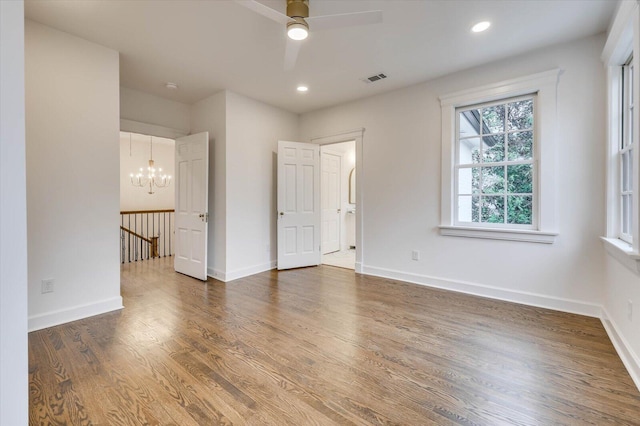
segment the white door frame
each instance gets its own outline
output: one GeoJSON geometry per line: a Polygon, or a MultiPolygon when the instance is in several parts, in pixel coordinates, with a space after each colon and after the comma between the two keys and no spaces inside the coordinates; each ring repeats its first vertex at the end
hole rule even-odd
{"type": "Polygon", "coordinates": [[[362,187],[364,167],[363,154],[363,143],[365,128],[357,129],[326,136],[311,138],[310,142],[321,145],[326,145],[345,142],[355,141],[356,159],[356,219],[356,256],[355,273],[362,273],[364,256],[363,237],[363,224],[364,196],[362,187]]]}

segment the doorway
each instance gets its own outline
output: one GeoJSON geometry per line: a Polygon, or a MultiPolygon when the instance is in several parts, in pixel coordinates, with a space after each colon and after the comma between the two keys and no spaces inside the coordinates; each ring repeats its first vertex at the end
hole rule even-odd
{"type": "Polygon", "coordinates": [[[175,161],[175,143],[174,139],[133,132],[120,131],[120,138],[120,263],[126,263],[147,260],[159,257],[173,256],[175,252],[174,220],[175,186],[173,181],[175,161]],[[152,166],[155,170],[155,180],[151,181],[148,177],[152,166]]]}
{"type": "Polygon", "coordinates": [[[351,141],[328,144],[320,146],[321,178],[320,182],[321,200],[321,230],[322,264],[355,270],[356,260],[356,206],[355,183],[356,147],[355,139],[351,141]]]}

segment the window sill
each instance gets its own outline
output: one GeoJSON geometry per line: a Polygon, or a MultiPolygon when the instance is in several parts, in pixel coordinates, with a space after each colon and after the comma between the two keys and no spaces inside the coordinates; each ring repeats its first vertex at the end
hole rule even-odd
{"type": "Polygon", "coordinates": [[[522,230],[491,228],[469,227],[453,226],[439,226],[440,234],[446,236],[450,236],[474,238],[489,239],[504,240],[536,243],[551,244],[555,242],[555,237],[559,234],[532,230],[522,230]]]}
{"type": "Polygon", "coordinates": [[[633,247],[629,244],[617,238],[614,238],[600,237],[604,243],[605,248],[608,253],[619,262],[626,267],[637,274],[640,274],[640,254],[633,251],[633,247]]]}

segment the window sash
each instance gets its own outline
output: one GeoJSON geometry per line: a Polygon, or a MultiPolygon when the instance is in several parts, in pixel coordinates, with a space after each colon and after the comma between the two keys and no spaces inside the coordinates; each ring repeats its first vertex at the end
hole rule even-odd
{"type": "MultiPolygon", "coordinates": [[[[537,113],[537,93],[532,93],[519,96],[500,99],[492,102],[480,103],[462,106],[455,109],[455,150],[453,206],[454,217],[452,222],[456,225],[521,229],[537,229],[538,224],[537,211],[538,198],[537,175],[537,146],[537,128],[538,124],[537,113]],[[508,114],[506,110],[503,122],[503,132],[496,132],[484,133],[481,124],[479,134],[468,136],[460,136],[460,118],[463,112],[479,109],[484,109],[525,100],[532,100],[533,106],[533,126],[521,129],[508,129],[508,114]],[[480,173],[479,192],[460,192],[459,171],[465,169],[492,167],[504,167],[506,172],[508,166],[514,166],[518,165],[532,165],[532,189],[530,193],[512,193],[507,190],[507,176],[505,172],[503,191],[495,193],[482,193],[482,173],[480,173]],[[470,222],[460,220],[460,197],[480,197],[480,200],[487,197],[501,197],[505,200],[503,208],[503,222],[483,222],[481,211],[478,217],[481,221],[473,221],[473,214],[470,222]],[[509,196],[530,196],[532,201],[531,224],[516,224],[508,222],[508,205],[506,201],[509,196]],[[508,148],[509,134],[521,133],[524,132],[532,132],[532,142],[531,159],[525,160],[508,160],[508,148]],[[499,136],[504,138],[504,161],[484,161],[484,145],[482,137],[499,136]],[[460,162],[461,142],[471,139],[480,139],[479,150],[479,162],[460,162]]],[[[480,211],[483,205],[481,201],[480,211]]]]}
{"type": "Polygon", "coordinates": [[[618,237],[629,244],[633,244],[633,202],[635,186],[633,180],[634,130],[635,120],[633,96],[634,85],[633,76],[633,59],[631,56],[626,63],[621,67],[622,77],[622,83],[620,87],[622,106],[621,104],[622,113],[620,116],[620,139],[618,155],[619,179],[619,232],[618,237]]]}

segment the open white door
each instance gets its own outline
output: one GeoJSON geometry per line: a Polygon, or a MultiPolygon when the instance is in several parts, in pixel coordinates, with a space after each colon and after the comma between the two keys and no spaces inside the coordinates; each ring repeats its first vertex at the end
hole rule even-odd
{"type": "Polygon", "coordinates": [[[320,245],[320,180],[319,145],[309,143],[278,141],[278,166],[277,199],[278,217],[277,222],[278,244],[278,261],[277,266],[279,270],[308,266],[319,265],[321,260],[320,245]]]}
{"type": "Polygon", "coordinates": [[[208,131],[176,139],[175,146],[175,186],[175,250],[174,267],[176,271],[204,281],[207,279],[207,229],[208,215],[207,211],[208,201],[208,131]]]}
{"type": "Polygon", "coordinates": [[[322,254],[332,253],[340,250],[340,235],[341,231],[340,226],[341,200],[340,188],[341,184],[340,176],[341,172],[341,156],[327,151],[322,150],[321,159],[321,208],[322,254]]]}

